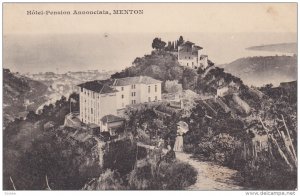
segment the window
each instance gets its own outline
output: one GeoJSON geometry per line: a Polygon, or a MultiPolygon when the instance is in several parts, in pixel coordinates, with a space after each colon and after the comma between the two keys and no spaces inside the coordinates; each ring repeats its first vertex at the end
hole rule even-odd
{"type": "Polygon", "coordinates": [[[121,98],[122,96],[122,99],[124,99],[124,95],[122,94],[121,98]]]}
{"type": "Polygon", "coordinates": [[[150,93],[151,87],[152,86],[148,86],[148,93],[150,93]]]}
{"type": "Polygon", "coordinates": [[[132,92],[132,96],[136,96],[136,92],[132,92]]]}
{"type": "Polygon", "coordinates": [[[124,87],[121,87],[121,91],[124,91],[124,87]]]}
{"type": "Polygon", "coordinates": [[[192,62],[192,67],[194,64],[194,62],[192,62]]]}
{"type": "Polygon", "coordinates": [[[155,101],[157,101],[157,96],[155,96],[155,101]]]}
{"type": "Polygon", "coordinates": [[[155,92],[157,92],[157,85],[155,85],[155,92]]]}
{"type": "Polygon", "coordinates": [[[81,86],[81,92],[83,92],[83,88],[81,86]]]}
{"type": "Polygon", "coordinates": [[[134,88],[135,90],[135,84],[134,84],[131,86],[133,90],[134,88]]]}
{"type": "Polygon", "coordinates": [[[135,104],[136,102],[136,100],[132,100],[132,104],[135,104]]]}
{"type": "Polygon", "coordinates": [[[148,102],[151,102],[151,97],[148,97],[148,102]]]}
{"type": "Polygon", "coordinates": [[[91,114],[93,114],[93,108],[91,108],[91,114]]]}
{"type": "Polygon", "coordinates": [[[188,62],[187,65],[188,66],[189,66],[188,62]]]}

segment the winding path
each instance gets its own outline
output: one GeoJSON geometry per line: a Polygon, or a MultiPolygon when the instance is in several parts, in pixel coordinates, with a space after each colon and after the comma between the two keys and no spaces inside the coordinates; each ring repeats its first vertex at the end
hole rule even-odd
{"type": "Polygon", "coordinates": [[[205,162],[194,159],[188,154],[180,152],[176,152],[176,158],[181,161],[189,164],[195,168],[197,170],[198,174],[196,183],[186,189],[189,190],[242,190],[247,189],[243,187],[238,185],[242,180],[242,177],[239,176],[237,171],[223,166],[217,165],[211,162],[205,162]]]}
{"type": "MultiPolygon", "coordinates": [[[[238,175],[238,171],[222,166],[215,164],[212,162],[202,161],[192,158],[190,154],[187,154],[183,152],[176,152],[176,157],[178,160],[189,164],[197,170],[198,174],[196,183],[187,188],[187,190],[220,190],[224,191],[229,190],[244,190],[248,188],[237,185],[243,181],[242,177],[238,175]]],[[[143,144],[138,141],[138,146],[144,147],[149,149],[153,149],[156,147],[143,144]]],[[[163,149],[163,153],[167,153],[167,149],[163,149]]]]}

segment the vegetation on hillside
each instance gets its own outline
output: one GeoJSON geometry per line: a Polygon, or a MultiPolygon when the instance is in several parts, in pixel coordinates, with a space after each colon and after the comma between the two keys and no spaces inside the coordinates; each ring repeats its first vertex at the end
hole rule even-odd
{"type": "Polygon", "coordinates": [[[162,117],[155,113],[155,108],[149,108],[137,111],[132,111],[130,119],[136,120],[130,126],[136,127],[137,133],[137,137],[141,142],[153,144],[156,137],[164,138],[166,145],[174,142],[176,135],[176,124],[179,120],[183,120],[189,124],[190,131],[184,137],[184,150],[189,153],[193,153],[196,158],[212,161],[236,169],[240,171],[245,180],[243,185],[260,189],[295,189],[297,184],[297,180],[296,176],[297,166],[296,162],[297,158],[297,128],[296,113],[297,109],[296,92],[296,82],[284,86],[272,88],[270,84],[260,89],[263,92],[257,91],[250,91],[248,87],[243,88],[237,96],[241,97],[251,108],[250,112],[246,113],[238,103],[233,102],[232,95],[221,98],[204,100],[197,101],[196,105],[191,111],[189,117],[184,117],[179,113],[174,116],[169,116],[162,117]]]}
{"type": "MultiPolygon", "coordinates": [[[[4,189],[8,190],[12,188],[11,177],[15,185],[18,190],[24,190],[42,189],[46,188],[45,181],[46,174],[49,180],[50,187],[54,189],[71,189],[82,186],[86,177],[81,176],[78,172],[83,169],[86,170],[93,168],[94,166],[88,165],[85,169],[80,160],[87,156],[90,151],[90,146],[80,146],[82,153],[78,154],[79,148],[74,148],[73,144],[67,141],[61,142],[55,133],[48,129],[46,125],[52,122],[53,126],[53,130],[59,130],[63,132],[71,130],[60,130],[59,126],[63,125],[64,117],[69,111],[69,102],[64,96],[60,100],[56,101],[55,105],[50,105],[44,106],[42,113],[38,115],[31,111],[25,119],[16,119],[7,125],[3,132],[3,160],[4,174],[3,178],[4,182],[4,189]]],[[[74,94],[69,97],[79,100],[78,95],[74,94]]],[[[79,104],[72,103],[74,108],[79,104]]],[[[88,173],[83,172],[85,176],[88,173]]]]}
{"type": "MultiPolygon", "coordinates": [[[[174,53],[179,44],[185,40],[181,37],[175,43],[165,42],[156,37],[152,45],[155,50],[149,55],[134,59],[133,66],[112,75],[111,78],[118,78],[145,75],[163,81],[163,92],[178,93],[181,89],[193,91],[199,95],[185,101],[184,108],[172,107],[170,103],[160,102],[136,105],[128,108],[125,112],[126,119],[125,130],[120,140],[107,142],[103,147],[103,165],[99,166],[100,155],[91,150],[98,140],[92,138],[84,142],[79,142],[69,139],[70,134],[74,135],[81,130],[61,126],[64,118],[69,111],[70,97],[78,101],[72,105],[73,110],[78,110],[79,95],[73,94],[68,98],[63,97],[54,104],[45,105],[40,115],[30,111],[25,118],[18,118],[7,125],[4,131],[4,189],[12,190],[12,179],[17,189],[44,189],[48,188],[64,190],[72,189],[99,190],[119,190],[123,189],[150,190],[164,190],[183,189],[195,183],[197,173],[190,165],[173,160],[167,161],[159,149],[150,150],[145,147],[139,147],[138,143],[155,146],[163,139],[163,146],[173,146],[176,138],[176,125],[181,119],[189,124],[189,130],[184,136],[184,151],[193,154],[195,158],[212,161],[238,170],[245,179],[244,185],[259,189],[295,189],[297,185],[297,82],[283,83],[277,88],[269,84],[259,88],[247,87],[240,78],[225,72],[223,68],[216,67],[210,60],[208,69],[192,69],[180,66],[174,53]],[[229,93],[221,97],[216,96],[219,89],[225,87],[229,89],[229,93]],[[50,129],[46,128],[51,121],[55,125],[50,129]],[[200,100],[200,96],[207,98],[200,100]]],[[[7,89],[17,88],[21,95],[31,88],[26,82],[17,78],[12,84],[18,83],[25,88],[20,89],[16,86],[7,89]]],[[[279,57],[284,62],[286,57],[279,57]]],[[[264,72],[264,66],[259,70],[264,72]]],[[[263,59],[262,64],[266,66],[263,59]]]]}
{"type": "Polygon", "coordinates": [[[231,82],[238,87],[244,83],[240,79],[228,73],[224,72],[224,69],[213,66],[215,65],[209,60],[209,68],[205,71],[199,68],[198,70],[180,66],[175,55],[167,51],[163,50],[155,50],[149,55],[145,55],[144,57],[135,59],[132,66],[120,72],[118,72],[112,75],[111,78],[118,78],[138,76],[142,75],[147,76],[163,81],[162,86],[162,92],[168,92],[168,89],[166,87],[166,82],[175,80],[182,85],[183,90],[189,89],[201,94],[215,95],[218,88],[225,86],[228,86],[231,82]]]}
{"type": "Polygon", "coordinates": [[[172,54],[162,50],[163,51],[152,51],[152,55],[145,55],[144,57],[140,58],[139,57],[135,59],[132,66],[120,72],[115,73],[110,77],[114,78],[118,78],[138,76],[142,75],[151,77],[162,81],[171,80],[177,80],[181,82],[182,80],[182,76],[184,69],[184,68],[180,66],[175,55],[172,54]]]}
{"type": "Polygon", "coordinates": [[[40,82],[32,80],[26,77],[13,73],[8,69],[3,69],[3,105],[4,123],[4,127],[11,121],[18,117],[24,117],[29,110],[35,110],[47,99],[43,96],[47,93],[47,86],[40,82]],[[23,114],[25,110],[27,112],[24,114],[23,114]],[[27,105],[27,111],[26,108],[26,103],[27,105]]]}
{"type": "MultiPolygon", "coordinates": [[[[144,174],[136,173],[140,168],[136,161],[144,159],[147,155],[146,149],[137,147],[137,141],[131,132],[129,127],[124,139],[110,142],[105,144],[102,148],[95,151],[96,139],[97,135],[93,135],[90,139],[82,139],[90,135],[87,130],[83,133],[84,137],[80,136],[77,140],[71,139],[82,130],[62,126],[64,117],[69,111],[70,98],[77,100],[77,103],[72,103],[72,108],[78,107],[79,94],[72,94],[67,101],[64,96],[54,104],[44,106],[42,113],[38,114],[30,112],[25,119],[18,119],[8,124],[3,134],[4,140],[4,190],[12,190],[14,185],[17,190],[41,190],[45,189],[60,190],[76,190],[80,189],[95,190],[150,189],[175,189],[175,187],[182,189],[194,183],[197,174],[192,167],[179,162],[173,163],[165,162],[154,157],[164,157],[160,152],[156,152],[146,160],[155,165],[160,164],[164,166],[155,176],[149,176],[145,178],[144,174]],[[160,182],[157,186],[152,186],[140,187],[138,184],[154,180],[154,178],[160,182]],[[186,168],[179,174],[175,175],[176,168],[186,168]],[[46,125],[52,121],[53,127],[49,129],[46,125]],[[174,175],[172,179],[163,176],[174,175]],[[162,183],[165,187],[157,187],[162,183]],[[132,181],[135,175],[137,180],[132,181]],[[102,152],[104,157],[99,157],[102,152]],[[102,159],[102,164],[99,164],[100,159],[102,159]]],[[[145,114],[143,118],[148,118],[145,114]]]]}
{"type": "Polygon", "coordinates": [[[245,178],[246,185],[262,189],[295,189],[297,182],[296,176],[297,166],[295,162],[297,158],[296,153],[297,140],[296,107],[295,95],[296,88],[285,89],[280,87],[280,89],[266,87],[261,90],[266,93],[260,101],[261,103],[251,110],[251,114],[246,115],[232,115],[232,111],[227,112],[221,107],[217,108],[216,102],[208,102],[205,104],[201,101],[193,110],[189,119],[191,132],[185,138],[185,150],[193,153],[197,156],[204,156],[207,160],[212,160],[239,170],[245,178]],[[213,112],[212,108],[218,112],[213,112]],[[208,108],[207,104],[211,105],[208,108]]]}

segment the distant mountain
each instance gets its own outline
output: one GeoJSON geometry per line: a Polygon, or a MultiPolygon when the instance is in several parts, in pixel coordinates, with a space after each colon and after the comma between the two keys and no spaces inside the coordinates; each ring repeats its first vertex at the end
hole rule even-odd
{"type": "Polygon", "coordinates": [[[244,83],[249,85],[260,86],[271,83],[276,86],[282,82],[286,82],[290,81],[297,80],[297,56],[266,56],[264,57],[260,56],[258,57],[253,57],[241,58],[234,61],[228,64],[221,65],[219,66],[224,68],[226,72],[228,72],[242,79],[244,83]]]}
{"type": "Polygon", "coordinates": [[[253,46],[245,49],[250,50],[267,51],[275,52],[290,53],[297,54],[297,43],[282,43],[278,44],[271,44],[269,45],[253,46]]]}
{"type": "Polygon", "coordinates": [[[16,73],[12,73],[9,69],[3,69],[3,106],[4,126],[8,122],[13,120],[18,117],[22,117],[26,116],[27,112],[30,110],[36,111],[34,110],[47,99],[43,96],[47,93],[47,86],[42,83],[28,78],[20,75],[16,73]]]}

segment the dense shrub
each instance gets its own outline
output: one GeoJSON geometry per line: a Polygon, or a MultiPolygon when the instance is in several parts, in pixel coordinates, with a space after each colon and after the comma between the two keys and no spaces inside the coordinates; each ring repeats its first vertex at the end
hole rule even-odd
{"type": "Polygon", "coordinates": [[[236,149],[240,147],[240,142],[235,138],[225,133],[221,133],[211,138],[211,140],[205,142],[201,142],[196,150],[197,153],[202,154],[208,158],[210,160],[215,161],[222,164],[227,164],[232,158],[236,150],[236,149]]]}
{"type": "Polygon", "coordinates": [[[84,187],[85,190],[122,190],[126,189],[126,186],[123,185],[123,181],[119,173],[115,171],[109,170],[107,170],[103,173],[102,173],[98,179],[94,179],[92,183],[84,187]]]}
{"type": "Polygon", "coordinates": [[[193,167],[188,164],[177,161],[169,163],[163,161],[159,164],[150,160],[142,160],[129,175],[129,183],[130,189],[145,190],[181,190],[195,183],[197,178],[197,171],[193,167]]]}

